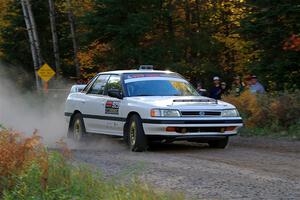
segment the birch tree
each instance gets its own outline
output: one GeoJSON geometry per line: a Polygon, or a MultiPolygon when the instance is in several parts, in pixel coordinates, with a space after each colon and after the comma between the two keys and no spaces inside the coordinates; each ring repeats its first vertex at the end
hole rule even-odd
{"type": "Polygon", "coordinates": [[[26,1],[27,0],[21,0],[22,9],[24,18],[27,31],[29,40],[32,57],[33,60],[35,77],[37,90],[41,89],[39,77],[37,73],[37,71],[39,67],[39,63],[38,59],[37,50],[35,44],[33,30],[31,21],[29,16],[28,9],[28,5],[26,1]]]}
{"type": "Polygon", "coordinates": [[[43,61],[41,53],[40,44],[38,36],[37,29],[34,17],[32,10],[31,4],[30,0],[24,0],[25,4],[25,7],[27,7],[28,15],[30,21],[33,38],[34,43],[35,45],[37,56],[38,63],[39,67],[43,64],[43,61]]]}

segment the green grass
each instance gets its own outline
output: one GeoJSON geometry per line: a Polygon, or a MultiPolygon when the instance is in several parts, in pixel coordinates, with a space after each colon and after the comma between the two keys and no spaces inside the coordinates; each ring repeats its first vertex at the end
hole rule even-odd
{"type": "Polygon", "coordinates": [[[45,200],[101,200],[99,199],[108,200],[177,200],[185,199],[182,195],[176,194],[168,194],[154,191],[153,189],[148,187],[148,186],[137,181],[133,181],[127,184],[117,183],[114,181],[105,180],[97,170],[91,168],[83,165],[79,166],[72,165],[67,161],[58,153],[53,152],[49,154],[48,176],[47,180],[43,179],[43,169],[36,163],[32,163],[21,176],[17,177],[13,188],[7,189],[3,192],[3,200],[45,200]],[[47,185],[41,183],[43,182],[47,185]]]}
{"type": "Polygon", "coordinates": [[[288,128],[283,128],[275,125],[267,127],[245,128],[244,126],[239,132],[242,137],[243,136],[249,137],[254,136],[260,136],[274,138],[280,138],[294,140],[300,140],[300,122],[299,122],[296,124],[292,125],[288,128]]]}

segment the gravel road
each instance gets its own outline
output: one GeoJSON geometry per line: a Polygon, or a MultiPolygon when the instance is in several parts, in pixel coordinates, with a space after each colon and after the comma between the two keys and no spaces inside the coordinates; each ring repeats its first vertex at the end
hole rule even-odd
{"type": "Polygon", "coordinates": [[[205,145],[181,142],[170,144],[157,145],[147,152],[139,153],[130,152],[120,139],[92,136],[84,143],[74,147],[73,154],[76,161],[84,162],[101,169],[106,177],[127,180],[135,177],[152,186],[158,190],[171,192],[175,191],[184,193],[187,198],[200,199],[300,199],[300,142],[280,141],[269,139],[234,137],[231,141],[230,146],[224,150],[210,149],[205,145]]]}

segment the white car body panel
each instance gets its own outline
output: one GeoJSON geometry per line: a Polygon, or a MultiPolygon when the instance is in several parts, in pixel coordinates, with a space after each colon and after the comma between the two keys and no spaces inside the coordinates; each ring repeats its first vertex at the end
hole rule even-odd
{"type": "Polygon", "coordinates": [[[74,93],[82,91],[86,86],[87,85],[80,84],[82,85],[73,85],[70,90],[70,93],[74,93]]]}
{"type": "MultiPolygon", "coordinates": [[[[199,137],[204,136],[228,136],[237,134],[238,129],[243,126],[241,117],[201,116],[161,117],[150,117],[150,109],[176,109],[180,111],[197,111],[220,112],[227,109],[235,109],[234,105],[221,101],[216,101],[206,97],[198,96],[153,96],[131,97],[124,97],[123,99],[119,99],[105,95],[99,95],[89,94],[82,92],[77,93],[70,93],[66,101],[65,114],[68,123],[70,122],[70,118],[75,112],[79,112],[83,115],[86,131],[90,133],[108,134],[109,135],[122,136],[125,123],[128,115],[133,112],[138,113],[142,120],[145,134],[155,136],[174,136],[178,137],[195,136],[199,137]],[[196,127],[201,129],[201,127],[212,128],[222,127],[226,129],[226,127],[234,127],[234,130],[216,131],[200,131],[183,133],[166,131],[166,127],[182,127],[189,128],[196,127]],[[106,104],[110,104],[113,103],[118,107],[118,113],[106,113],[106,104]],[[182,102],[173,102],[175,101],[184,101],[182,102]]],[[[131,71],[119,71],[100,73],[103,74],[118,74],[122,75],[124,73],[148,73],[148,71],[133,70],[131,71]]],[[[158,71],[150,71],[149,73],[170,73],[172,72],[158,71]]],[[[125,82],[137,81],[134,79],[125,80],[125,82]]],[[[148,77],[143,79],[141,80],[152,79],[148,77]]],[[[178,79],[183,82],[187,81],[183,79],[178,79]]],[[[164,77],[159,77],[159,79],[164,79],[164,77]]]]}

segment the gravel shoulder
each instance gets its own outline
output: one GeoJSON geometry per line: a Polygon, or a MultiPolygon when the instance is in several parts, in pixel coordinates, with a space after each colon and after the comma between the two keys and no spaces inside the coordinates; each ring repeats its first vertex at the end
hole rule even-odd
{"type": "Polygon", "coordinates": [[[127,181],[135,177],[159,190],[173,192],[183,192],[188,198],[197,199],[300,199],[300,142],[257,138],[245,138],[237,137],[232,139],[229,147],[224,150],[209,149],[206,145],[192,143],[180,142],[172,144],[157,144],[149,152],[137,153],[130,152],[120,139],[107,137],[91,136],[86,142],[79,145],[71,146],[75,160],[86,163],[97,168],[101,169],[105,177],[115,179],[127,181]]]}

